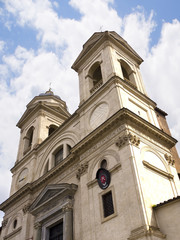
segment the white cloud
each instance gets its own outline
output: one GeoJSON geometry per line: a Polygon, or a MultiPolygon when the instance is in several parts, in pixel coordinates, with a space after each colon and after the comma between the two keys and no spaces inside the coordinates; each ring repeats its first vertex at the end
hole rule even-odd
{"type": "Polygon", "coordinates": [[[179,78],[180,46],[180,22],[174,19],[172,23],[164,23],[162,28],[161,35],[160,39],[157,45],[153,47],[149,55],[145,60],[142,67],[142,70],[146,86],[148,87],[148,91],[151,97],[157,102],[159,107],[166,111],[169,114],[168,121],[170,123],[171,129],[175,137],[179,138],[180,128],[180,107],[179,103],[180,99],[179,95],[180,83],[179,78]]]}
{"type": "Polygon", "coordinates": [[[0,53],[3,51],[5,46],[5,42],[4,41],[0,41],[0,53]]]}
{"type": "MultiPolygon", "coordinates": [[[[47,90],[51,81],[53,91],[66,101],[72,113],[77,107],[79,102],[78,89],[78,76],[70,67],[80,52],[85,41],[96,31],[100,31],[102,25],[102,31],[109,30],[113,30],[122,35],[135,49],[141,55],[147,58],[143,67],[144,79],[150,88],[154,88],[154,84],[160,88],[157,84],[156,80],[157,72],[162,76],[166,76],[163,69],[160,65],[160,61],[163,61],[164,69],[166,69],[165,53],[161,53],[165,50],[167,55],[168,46],[170,43],[170,35],[165,24],[163,30],[161,40],[148,56],[151,33],[155,26],[153,19],[153,12],[147,18],[142,10],[136,9],[133,13],[128,15],[123,20],[112,7],[113,0],[82,0],[80,4],[78,0],[70,0],[70,5],[82,14],[81,20],[77,20],[69,18],[60,18],[52,6],[58,7],[57,1],[52,3],[47,0],[26,1],[22,0],[5,0],[6,9],[9,13],[14,15],[19,25],[25,28],[30,27],[37,31],[37,41],[42,47],[36,51],[27,49],[17,46],[13,55],[6,54],[3,58],[4,63],[0,65],[1,78],[0,87],[0,104],[4,113],[2,118],[0,118],[0,126],[3,126],[0,138],[1,156],[4,160],[1,166],[2,170],[12,167],[16,159],[18,136],[19,130],[14,126],[25,109],[25,105],[36,95],[47,90]],[[9,72],[16,75],[10,77],[9,72]],[[48,51],[50,46],[52,51],[48,51]],[[164,54],[162,58],[160,54],[164,54]]],[[[7,198],[7,192],[0,184],[0,190],[2,198],[7,198]]],[[[152,96],[163,106],[163,99],[157,98],[158,91],[152,96]]],[[[176,51],[173,51],[172,56],[173,61],[179,61],[176,51]]],[[[180,126],[175,122],[174,129],[178,130],[180,126]]],[[[164,78],[159,77],[161,84],[164,78]]],[[[175,27],[177,23],[173,22],[173,26],[175,27]]],[[[178,45],[178,41],[176,38],[176,45],[178,45]]],[[[167,95],[168,90],[164,89],[167,95]]],[[[172,39],[174,34],[175,29],[172,34],[172,39]]],[[[59,10],[61,4],[59,1],[59,10]]],[[[169,75],[165,77],[169,79],[169,75]]]]}
{"type": "Polygon", "coordinates": [[[141,10],[143,9],[136,8],[138,9],[134,12],[126,16],[123,20],[123,24],[124,28],[123,37],[124,39],[128,40],[129,44],[133,47],[142,58],[146,57],[149,51],[149,44],[151,39],[150,36],[156,25],[154,21],[153,20],[153,10],[150,14],[146,20],[145,13],[141,10]]]}

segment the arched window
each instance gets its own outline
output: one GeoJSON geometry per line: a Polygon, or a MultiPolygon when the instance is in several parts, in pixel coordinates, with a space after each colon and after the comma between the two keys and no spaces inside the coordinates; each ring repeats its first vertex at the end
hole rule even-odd
{"type": "Polygon", "coordinates": [[[100,167],[106,169],[107,169],[107,162],[104,158],[101,162],[100,167]]]}
{"type": "Polygon", "coordinates": [[[90,78],[90,91],[91,93],[102,85],[102,76],[101,67],[99,62],[97,62],[93,64],[90,69],[88,73],[88,75],[90,78]]]}
{"type": "Polygon", "coordinates": [[[120,61],[121,67],[123,78],[124,80],[134,87],[136,87],[135,79],[134,77],[134,73],[130,66],[124,61],[122,60],[120,61]]]}
{"type": "Polygon", "coordinates": [[[123,66],[121,66],[124,79],[130,80],[129,77],[129,76],[126,70],[123,66]]]}
{"type": "Polygon", "coordinates": [[[54,164],[55,166],[59,164],[59,161],[60,163],[63,159],[63,146],[59,147],[54,153],[54,164]]]}
{"type": "Polygon", "coordinates": [[[50,125],[49,127],[48,136],[52,134],[58,127],[59,126],[54,125],[50,125]]]}
{"type": "Polygon", "coordinates": [[[93,73],[92,77],[93,79],[93,85],[95,86],[98,82],[102,80],[102,76],[101,69],[100,65],[98,66],[97,66],[93,73]]]}
{"type": "Polygon", "coordinates": [[[31,126],[29,130],[28,130],[26,135],[24,139],[25,140],[24,143],[24,154],[28,152],[31,148],[33,140],[34,127],[32,125],[32,128],[31,126]]]}

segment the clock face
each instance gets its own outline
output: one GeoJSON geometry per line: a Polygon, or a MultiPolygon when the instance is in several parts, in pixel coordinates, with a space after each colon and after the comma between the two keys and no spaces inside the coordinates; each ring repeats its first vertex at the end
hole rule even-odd
{"type": "Polygon", "coordinates": [[[19,176],[17,181],[17,185],[20,187],[26,183],[27,182],[28,170],[27,168],[26,168],[22,170],[19,176]]]}
{"type": "Polygon", "coordinates": [[[101,168],[97,171],[96,177],[98,181],[99,186],[101,189],[105,189],[109,186],[110,182],[110,174],[108,170],[101,168]]]}

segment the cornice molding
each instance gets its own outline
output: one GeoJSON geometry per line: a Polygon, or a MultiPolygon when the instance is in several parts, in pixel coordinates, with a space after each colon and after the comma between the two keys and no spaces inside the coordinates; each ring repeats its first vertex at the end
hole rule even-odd
{"type": "Polygon", "coordinates": [[[173,138],[169,135],[165,133],[161,130],[142,118],[137,115],[128,109],[124,108],[122,108],[116,113],[107,120],[101,125],[93,131],[78,143],[71,149],[71,152],[76,154],[80,151],[84,152],[89,144],[95,143],[100,138],[108,131],[112,131],[112,129],[118,126],[125,124],[127,124],[142,132],[146,135],[149,136],[155,140],[159,142],[159,141],[165,146],[170,149],[171,148],[177,143],[177,140],[173,138]]]}
{"type": "Polygon", "coordinates": [[[21,226],[15,230],[11,233],[5,236],[4,239],[5,240],[10,238],[15,235],[22,230],[22,227],[21,226]]]}
{"type": "Polygon", "coordinates": [[[81,103],[80,103],[79,107],[76,111],[79,113],[82,109],[87,108],[87,106],[91,104],[91,103],[95,101],[95,99],[107,89],[108,89],[112,86],[115,85],[115,87],[118,87],[120,85],[121,85],[125,88],[130,91],[136,96],[148,104],[152,105],[155,108],[157,105],[154,101],[147,96],[141,92],[136,88],[134,88],[134,84],[132,87],[132,84],[127,81],[126,81],[118,76],[114,75],[106,82],[92,94],[91,95],[87,100],[81,103]]]}
{"type": "Polygon", "coordinates": [[[173,179],[175,177],[173,175],[162,170],[156,167],[144,160],[142,161],[143,163],[143,165],[152,170],[155,171],[155,172],[160,174],[170,179],[173,179]]]}
{"type": "Polygon", "coordinates": [[[18,201],[26,195],[34,192],[40,188],[38,187],[42,187],[46,185],[49,180],[54,178],[58,175],[60,171],[62,171],[66,168],[70,166],[75,160],[79,160],[78,159],[74,154],[70,154],[67,158],[63,159],[57,166],[53,168],[48,172],[37,180],[31,183],[28,183],[11,196],[1,204],[0,205],[0,210],[4,211],[8,207],[15,204],[16,201],[18,201]]]}
{"type": "Polygon", "coordinates": [[[42,112],[45,113],[45,111],[52,114],[56,116],[64,119],[64,120],[71,116],[72,115],[65,110],[59,105],[57,105],[61,110],[63,112],[56,110],[49,105],[47,105],[42,101],[41,101],[37,103],[34,108],[27,108],[26,110],[18,122],[16,126],[18,126],[20,129],[24,123],[25,122],[29,120],[32,116],[34,117],[36,113],[37,116],[42,115],[42,112]]]}
{"type": "Polygon", "coordinates": [[[23,188],[18,191],[4,202],[0,206],[1,211],[11,204],[14,204],[17,199],[21,198],[25,194],[27,194],[39,187],[41,187],[47,183],[47,181],[55,177],[57,174],[68,166],[72,165],[74,161],[78,161],[79,155],[86,151],[89,147],[89,145],[93,145],[106,134],[116,128],[124,124],[130,125],[139,131],[165,146],[170,149],[175,145],[177,141],[173,138],[164,132],[134,113],[128,109],[122,108],[93,131],[83,139],[74,146],[71,150],[71,154],[58,165],[47,173],[34,182],[26,184],[23,188]]]}

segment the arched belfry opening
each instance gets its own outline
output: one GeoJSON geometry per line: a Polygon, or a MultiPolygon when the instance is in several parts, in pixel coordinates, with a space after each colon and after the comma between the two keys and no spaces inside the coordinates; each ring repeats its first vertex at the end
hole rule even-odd
{"type": "Polygon", "coordinates": [[[27,132],[26,136],[24,138],[24,154],[28,152],[31,148],[33,140],[34,128],[34,126],[32,126],[32,128],[31,126],[27,132]]]}
{"type": "Polygon", "coordinates": [[[88,73],[88,75],[90,78],[90,92],[92,93],[98,88],[102,85],[103,81],[102,80],[102,74],[100,62],[97,62],[93,64],[90,69],[88,73]]]}
{"type": "Polygon", "coordinates": [[[134,72],[131,68],[124,60],[120,60],[120,62],[123,78],[124,80],[135,87],[137,87],[136,84],[134,76],[134,72]]]}
{"type": "Polygon", "coordinates": [[[59,127],[53,124],[49,126],[48,135],[49,136],[59,127]]]}

